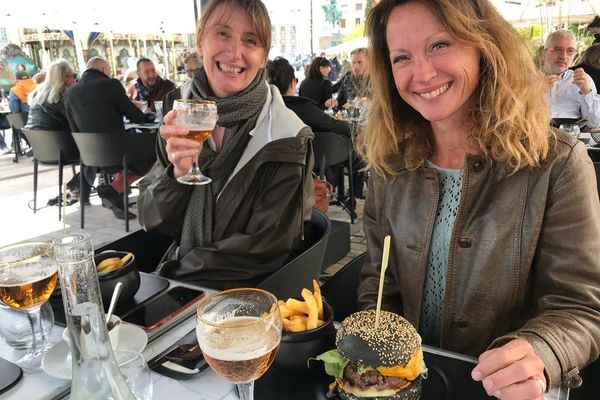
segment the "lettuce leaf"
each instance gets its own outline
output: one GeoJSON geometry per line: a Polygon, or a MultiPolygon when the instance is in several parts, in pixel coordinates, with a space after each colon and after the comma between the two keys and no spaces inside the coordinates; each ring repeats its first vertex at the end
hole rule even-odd
{"type": "Polygon", "coordinates": [[[314,359],[324,362],[325,366],[325,370],[327,374],[332,376],[336,378],[342,378],[344,369],[349,361],[339,353],[337,349],[333,349],[317,356],[314,359]]]}

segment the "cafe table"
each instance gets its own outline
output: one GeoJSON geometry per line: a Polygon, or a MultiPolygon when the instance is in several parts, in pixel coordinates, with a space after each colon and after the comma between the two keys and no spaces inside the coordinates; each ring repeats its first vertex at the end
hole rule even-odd
{"type": "MultiPolygon", "coordinates": [[[[176,380],[152,371],[153,395],[153,400],[191,399],[214,400],[234,400],[238,399],[233,385],[219,378],[209,367],[190,379],[182,380],[176,380]]],[[[68,399],[70,381],[54,378],[42,371],[31,374],[24,374],[22,379],[12,388],[0,396],[0,400],[43,400],[68,399]]],[[[142,352],[146,360],[150,360],[165,350],[195,328],[195,314],[159,336],[153,338],[142,352]]],[[[472,358],[425,346],[425,352],[441,356],[447,359],[474,362],[472,358]]],[[[544,400],[567,400],[569,396],[568,389],[561,387],[554,389],[545,395],[544,400]]],[[[21,354],[0,341],[0,357],[13,361],[21,354]]],[[[62,340],[63,327],[55,326],[49,338],[52,344],[62,340]]],[[[274,395],[274,398],[285,398],[285,395],[274,395]]],[[[209,293],[213,291],[209,289],[202,289],[209,293]]]]}

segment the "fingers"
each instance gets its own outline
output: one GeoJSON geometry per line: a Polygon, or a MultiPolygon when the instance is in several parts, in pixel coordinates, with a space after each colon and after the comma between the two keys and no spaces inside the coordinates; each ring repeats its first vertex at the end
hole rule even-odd
{"type": "Polygon", "coordinates": [[[167,113],[167,114],[163,116],[163,120],[164,124],[170,125],[173,124],[174,121],[176,117],[177,113],[175,110],[172,110],[167,113]]]}
{"type": "Polygon", "coordinates": [[[545,384],[544,373],[544,364],[527,341],[520,339],[516,339],[499,348],[487,351],[479,357],[479,363],[472,373],[473,380],[481,381],[487,393],[502,399],[535,399],[539,397],[545,384]],[[542,380],[541,384],[538,379],[542,380]]]}
{"type": "Polygon", "coordinates": [[[589,78],[588,76],[582,68],[578,68],[574,71],[573,78],[573,84],[574,84],[579,87],[580,90],[582,94],[588,94],[591,89],[589,86],[589,78]]]}

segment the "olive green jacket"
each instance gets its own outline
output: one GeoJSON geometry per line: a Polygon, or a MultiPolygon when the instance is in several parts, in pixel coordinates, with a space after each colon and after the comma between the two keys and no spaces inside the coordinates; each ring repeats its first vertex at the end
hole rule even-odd
{"type": "MultiPolygon", "coordinates": [[[[487,348],[501,345],[514,338],[523,338],[529,341],[544,362],[550,388],[562,382],[571,387],[580,385],[579,370],[598,357],[600,342],[600,210],[594,169],[584,144],[555,130],[549,157],[538,167],[524,168],[511,175],[503,163],[490,161],[478,156],[467,156],[464,168],[460,204],[450,239],[441,338],[442,348],[476,357],[487,348]]],[[[375,176],[369,181],[369,191],[364,211],[364,223],[368,246],[368,252],[359,287],[359,303],[364,308],[374,308],[377,297],[383,238],[389,234],[392,239],[388,270],[386,274],[382,308],[404,315],[415,327],[419,326],[427,260],[439,198],[439,186],[437,172],[430,167],[409,171],[398,161],[398,175],[384,180],[375,176]]]]}

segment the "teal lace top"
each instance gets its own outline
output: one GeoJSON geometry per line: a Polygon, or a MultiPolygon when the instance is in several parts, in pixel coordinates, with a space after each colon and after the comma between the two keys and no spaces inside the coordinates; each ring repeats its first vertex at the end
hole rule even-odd
{"type": "Polygon", "coordinates": [[[428,257],[419,329],[424,343],[436,346],[439,345],[441,335],[442,315],[446,283],[447,266],[449,247],[452,231],[459,205],[462,186],[462,169],[447,169],[439,167],[428,161],[428,167],[436,169],[439,179],[439,200],[428,257]]]}

